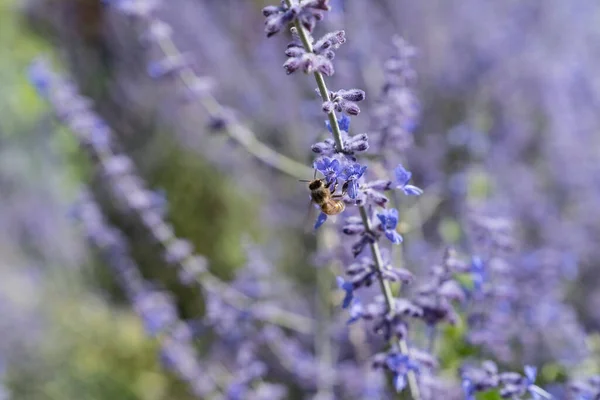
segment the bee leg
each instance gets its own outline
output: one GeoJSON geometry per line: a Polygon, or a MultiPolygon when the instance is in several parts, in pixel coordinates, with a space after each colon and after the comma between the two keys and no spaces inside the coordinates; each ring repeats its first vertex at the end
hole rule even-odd
{"type": "Polygon", "coordinates": [[[333,189],[331,190],[331,194],[335,193],[336,189],[337,191],[337,186],[338,184],[337,179],[333,185],[333,189]]]}
{"type": "Polygon", "coordinates": [[[330,184],[328,188],[330,189],[331,194],[335,193],[337,189],[338,185],[337,179],[334,183],[330,184]],[[331,189],[331,187],[333,184],[333,189],[331,189]]]}
{"type": "Polygon", "coordinates": [[[346,194],[348,190],[349,185],[349,181],[347,181],[343,184],[342,189],[342,196],[346,195],[346,194]]]}

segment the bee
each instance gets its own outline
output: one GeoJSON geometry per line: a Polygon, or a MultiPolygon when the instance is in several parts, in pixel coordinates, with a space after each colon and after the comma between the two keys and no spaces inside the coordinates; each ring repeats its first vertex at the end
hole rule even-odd
{"type": "Polygon", "coordinates": [[[306,180],[300,180],[303,182],[309,182],[308,187],[310,191],[311,201],[318,205],[323,213],[327,215],[337,215],[344,211],[345,205],[342,199],[347,186],[345,183],[342,194],[335,194],[338,184],[337,182],[326,185],[325,179],[316,179],[316,175],[314,179],[310,181],[306,180]],[[332,185],[334,189],[330,189],[332,185]]]}

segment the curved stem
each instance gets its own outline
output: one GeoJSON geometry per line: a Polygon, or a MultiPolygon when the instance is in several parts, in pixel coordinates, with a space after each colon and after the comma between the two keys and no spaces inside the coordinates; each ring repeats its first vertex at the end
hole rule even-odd
{"type": "MultiPolygon", "coordinates": [[[[382,274],[383,268],[383,264],[379,247],[377,242],[373,242],[370,246],[375,266],[378,272],[377,277],[387,305],[389,316],[395,313],[394,299],[389,282],[383,279],[382,274]]],[[[334,110],[328,114],[332,132],[339,152],[344,150],[341,131],[334,110]]],[[[411,395],[414,400],[421,400],[420,392],[416,375],[414,371],[410,371],[407,376],[411,395]]],[[[295,21],[294,25],[306,51],[311,52],[313,51],[309,36],[301,23],[295,21]]],[[[329,93],[323,75],[316,71],[314,74],[321,96],[324,101],[329,101],[329,93]]],[[[364,225],[367,232],[372,231],[372,225],[365,206],[359,206],[360,214],[364,225]]],[[[405,339],[401,339],[398,343],[401,353],[405,354],[409,353],[408,345],[405,339]]],[[[291,7],[292,3],[291,0],[286,0],[286,4],[291,7]]]]}
{"type": "MultiPolygon", "coordinates": [[[[259,141],[250,129],[236,121],[232,121],[227,123],[224,129],[230,137],[239,143],[249,153],[264,163],[284,173],[297,179],[305,179],[313,173],[312,169],[286,156],[281,154],[259,141]]],[[[217,101],[214,97],[207,93],[198,99],[209,115],[214,117],[222,115],[225,110],[217,101]]],[[[157,44],[166,57],[175,56],[181,53],[173,41],[169,36],[158,40],[157,44]]],[[[178,71],[177,75],[181,81],[188,89],[192,89],[194,83],[198,77],[191,67],[187,66],[178,71]]]]}

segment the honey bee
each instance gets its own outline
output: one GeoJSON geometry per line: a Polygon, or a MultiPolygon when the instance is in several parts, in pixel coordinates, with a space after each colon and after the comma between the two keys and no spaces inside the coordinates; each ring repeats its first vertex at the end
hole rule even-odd
{"type": "MultiPolygon", "coordinates": [[[[309,182],[308,187],[310,191],[311,201],[318,205],[323,213],[327,215],[337,215],[344,211],[345,205],[342,200],[344,193],[340,194],[334,194],[337,189],[338,183],[336,182],[329,185],[325,185],[325,179],[317,179],[316,178],[310,181],[302,180],[302,182],[309,182]],[[330,188],[333,184],[333,189],[330,188]]],[[[345,184],[343,192],[347,189],[345,184]]]]}

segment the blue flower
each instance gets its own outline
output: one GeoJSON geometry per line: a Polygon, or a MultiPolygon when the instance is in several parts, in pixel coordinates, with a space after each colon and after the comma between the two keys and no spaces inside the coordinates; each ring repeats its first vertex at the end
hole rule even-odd
{"type": "Polygon", "coordinates": [[[398,220],[398,211],[395,209],[386,209],[388,210],[383,210],[377,213],[377,216],[381,222],[381,226],[384,231],[385,235],[392,243],[397,244],[401,243],[403,240],[402,236],[396,231],[398,220]]]}
{"type": "Polygon", "coordinates": [[[362,177],[368,167],[362,166],[358,163],[354,163],[345,167],[339,176],[339,178],[345,181],[345,185],[347,185],[347,191],[349,198],[356,199],[358,192],[358,180],[362,177]]]}
{"type": "Polygon", "coordinates": [[[354,285],[350,282],[346,281],[341,277],[338,276],[336,279],[339,288],[345,291],[345,295],[342,306],[343,308],[347,308],[352,302],[354,298],[354,285]]]}
{"type": "Polygon", "coordinates": [[[477,256],[473,256],[471,264],[471,276],[473,281],[474,287],[474,293],[481,293],[482,287],[485,280],[485,266],[483,260],[477,256]]]}
{"type": "Polygon", "coordinates": [[[525,379],[525,383],[527,387],[527,391],[531,394],[532,398],[536,400],[552,399],[552,396],[547,392],[545,390],[534,384],[536,379],[537,373],[537,367],[533,366],[526,365],[524,368],[525,379]]]}
{"type": "Polygon", "coordinates": [[[474,386],[471,380],[467,378],[463,378],[462,383],[462,388],[464,392],[465,396],[465,400],[475,400],[475,391],[474,386]]]}
{"type": "Polygon", "coordinates": [[[406,355],[398,353],[392,353],[387,357],[386,362],[387,367],[392,371],[393,375],[393,381],[395,390],[398,392],[402,391],[406,385],[406,375],[411,371],[418,371],[418,365],[414,362],[406,355]]]}
{"type": "Polygon", "coordinates": [[[318,216],[316,221],[314,225],[314,228],[315,230],[319,228],[327,219],[327,214],[321,212],[318,216]]]}
{"type": "Polygon", "coordinates": [[[155,336],[162,332],[175,323],[177,316],[177,312],[171,298],[166,293],[154,291],[143,291],[135,297],[133,301],[136,312],[141,316],[145,329],[150,336],[155,336]]]}
{"type": "Polygon", "coordinates": [[[350,317],[350,318],[347,322],[347,324],[351,324],[362,318],[364,313],[364,308],[362,304],[358,298],[354,298],[352,302],[351,303],[349,311],[350,317]]]}
{"type": "Polygon", "coordinates": [[[30,81],[38,92],[43,96],[47,96],[50,85],[50,74],[47,67],[45,60],[40,59],[30,64],[28,71],[28,76],[30,81]]]}
{"type": "Polygon", "coordinates": [[[412,177],[412,173],[404,168],[402,164],[398,164],[394,171],[398,184],[397,188],[402,190],[406,195],[411,195],[418,196],[422,194],[423,190],[415,186],[408,184],[412,177]]]}
{"type": "MultiPolygon", "coordinates": [[[[337,119],[338,125],[341,131],[348,132],[349,130],[350,123],[350,119],[351,118],[344,114],[340,117],[342,118],[337,119]]],[[[329,132],[332,133],[331,123],[327,120],[326,119],[325,124],[329,132]]]]}
{"type": "Polygon", "coordinates": [[[313,162],[313,167],[324,175],[326,180],[326,185],[329,185],[337,180],[338,175],[340,174],[341,166],[339,160],[327,157],[323,157],[313,162]]]}

